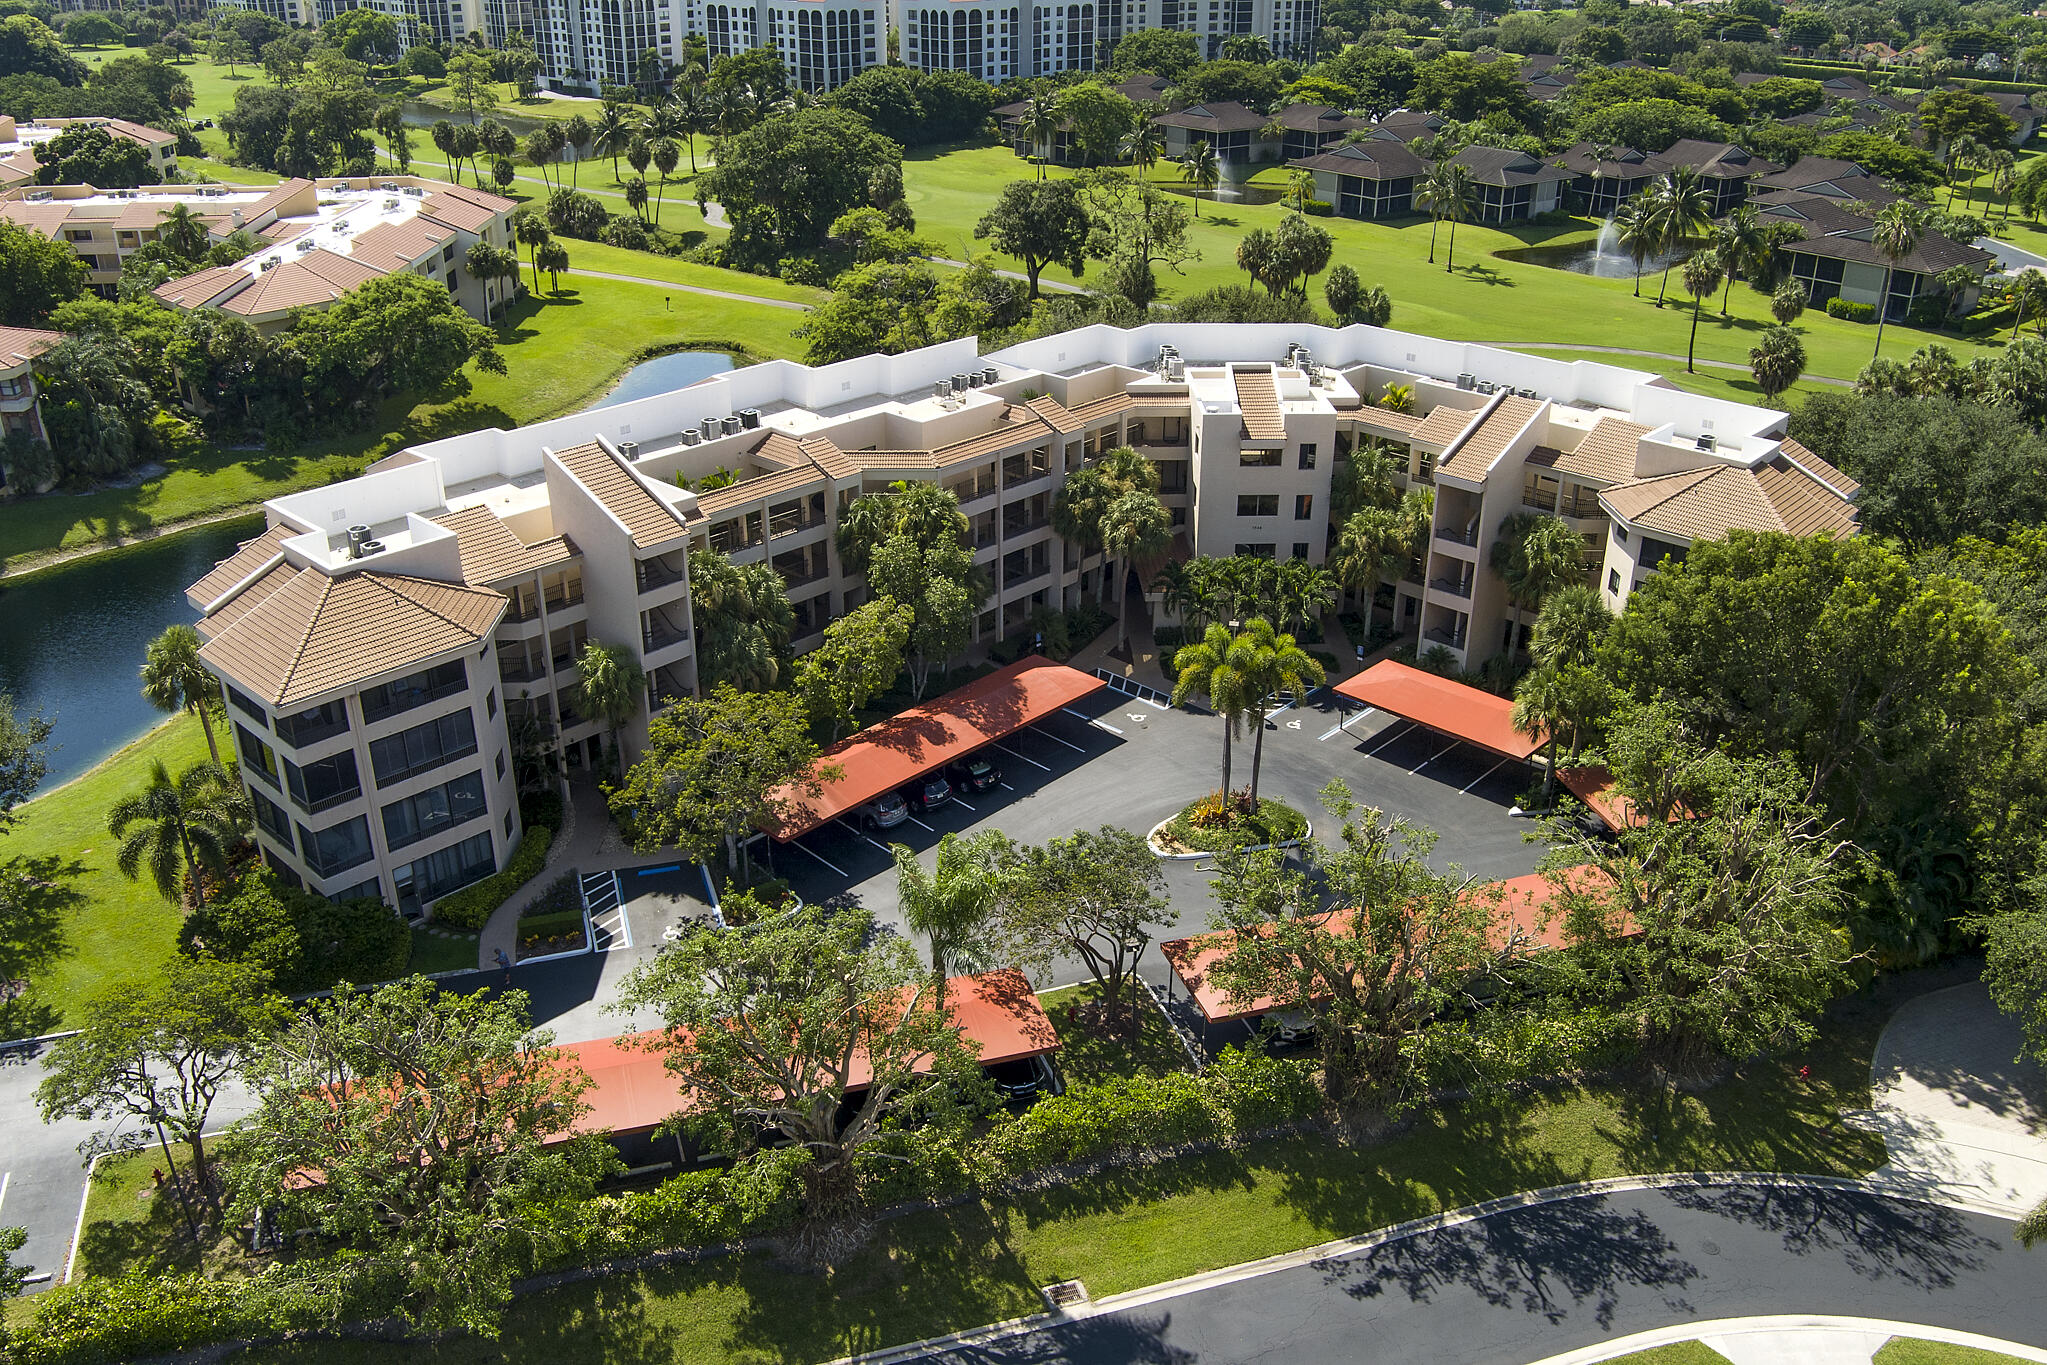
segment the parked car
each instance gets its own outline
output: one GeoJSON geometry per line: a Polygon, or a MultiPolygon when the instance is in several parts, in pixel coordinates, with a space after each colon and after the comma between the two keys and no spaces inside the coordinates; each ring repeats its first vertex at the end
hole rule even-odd
{"type": "Polygon", "coordinates": [[[1313,1041],[1315,1033],[1314,1020],[1305,1012],[1298,1009],[1288,1009],[1265,1016],[1267,1023],[1271,1026],[1275,1043],[1281,1046],[1291,1046],[1304,1045],[1313,1041]]]}
{"type": "Polygon", "coordinates": [[[956,791],[982,792],[1000,783],[1002,776],[1001,771],[985,758],[976,756],[954,762],[948,765],[945,772],[956,791]]]}
{"type": "Polygon", "coordinates": [[[907,801],[911,810],[923,812],[944,804],[951,799],[953,792],[952,786],[941,773],[932,773],[903,790],[901,794],[907,801]]]}
{"type": "Polygon", "coordinates": [[[1038,1055],[1031,1057],[989,1065],[984,1069],[1000,1094],[1010,1101],[1032,1100],[1041,1095],[1061,1095],[1065,1088],[1063,1078],[1048,1056],[1038,1055]]]}
{"type": "Polygon", "coordinates": [[[871,830],[888,829],[900,824],[908,818],[909,808],[903,794],[893,791],[884,793],[858,809],[859,823],[871,830]]]}

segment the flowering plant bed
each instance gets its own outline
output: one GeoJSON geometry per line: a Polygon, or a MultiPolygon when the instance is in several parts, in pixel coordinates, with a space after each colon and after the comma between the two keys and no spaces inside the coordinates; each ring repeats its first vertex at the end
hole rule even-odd
{"type": "Polygon", "coordinates": [[[1265,845],[1289,844],[1307,836],[1308,817],[1280,800],[1261,796],[1254,809],[1245,790],[1228,793],[1211,793],[1190,804],[1155,832],[1153,841],[1170,854],[1223,851],[1265,845]]]}

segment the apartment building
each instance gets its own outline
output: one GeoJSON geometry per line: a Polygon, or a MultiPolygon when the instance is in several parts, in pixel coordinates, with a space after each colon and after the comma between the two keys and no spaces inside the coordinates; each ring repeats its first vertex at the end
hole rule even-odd
{"type": "Polygon", "coordinates": [[[222,10],[245,9],[265,14],[284,23],[296,26],[316,26],[319,22],[315,0],[207,0],[205,8],[209,14],[222,10]]]}
{"type": "Polygon", "coordinates": [[[1148,28],[1173,29],[1194,33],[1201,41],[1205,58],[1218,58],[1224,40],[1234,36],[1263,36],[1280,58],[1306,59],[1320,23],[1320,0],[1126,0],[1122,8],[1123,31],[1132,32],[1148,28]]]}
{"type": "Polygon", "coordinates": [[[513,430],[486,429],[402,450],[352,480],[267,503],[269,528],[188,591],[204,618],[202,657],[225,681],[266,858],[330,896],[371,883],[408,913],[500,864],[519,827],[510,782],[521,746],[546,745],[574,769],[597,763],[605,736],[578,698],[577,654],[590,640],[625,646],[648,677],[642,709],[623,734],[628,757],[642,745],[650,717],[698,684],[687,553],[694,546],[773,566],[788,586],[800,652],[867,593],[833,546],[836,518],[856,498],[904,480],[938,483],[958,496],[975,558],[992,581],[974,630],[981,643],[1022,628],[1033,611],[1144,591],[1132,569],[1064,544],[1050,523],[1059,482],[1106,450],[1128,444],[1155,462],[1176,530],[1174,556],[1250,554],[1321,562],[1331,538],[1331,470],[1372,440],[1399,452],[1403,482],[1434,486],[1436,521],[1417,576],[1391,586],[1396,619],[1473,667],[1508,645],[1512,613],[1488,559],[1505,519],[1528,507],[1563,515],[1586,536],[1588,582],[1607,557],[1628,591],[1657,565],[1642,537],[1719,534],[1735,526],[1852,532],[1854,486],[1784,437],[1784,413],[1686,394],[1647,372],[1552,360],[1369,327],[1162,325],[1083,328],[981,356],[973,339],[815,368],[774,360],[661,394],[513,430]],[[1408,412],[1379,405],[1391,385],[1412,391],[1408,412]],[[722,469],[737,480],[706,490],[704,477],[722,469]]]}
{"type": "Polygon", "coordinates": [[[41,167],[34,154],[37,147],[73,127],[81,125],[105,128],[112,136],[132,141],[147,150],[150,167],[166,180],[177,170],[177,135],[121,119],[107,118],[55,118],[19,123],[11,116],[0,114],[0,190],[34,182],[41,167]]]}
{"type": "Polygon", "coordinates": [[[322,25],[340,14],[355,9],[368,9],[391,18],[396,26],[400,51],[408,51],[417,41],[448,45],[465,38],[471,31],[487,31],[484,12],[485,0],[266,0],[259,8],[287,22],[299,22],[289,11],[310,12],[310,22],[322,25]]]}
{"type": "MultiPolygon", "coordinates": [[[[904,5],[898,12],[902,59],[905,65],[926,73],[953,69],[991,83],[1038,74],[1036,42],[1032,35],[1042,6],[1031,8],[1027,21],[1025,8],[1005,0],[937,0],[933,3],[904,5]]],[[[1086,56],[1091,70],[1094,55],[1091,44],[1086,56]]],[[[1092,4],[1075,8],[1093,11],[1092,4]]]]}
{"type": "MultiPolygon", "coordinates": [[[[0,439],[20,433],[35,441],[48,442],[40,409],[34,361],[65,339],[63,333],[40,329],[0,327],[0,439]]],[[[0,499],[24,492],[45,491],[39,488],[26,489],[10,487],[5,468],[0,468],[0,499]]]]}

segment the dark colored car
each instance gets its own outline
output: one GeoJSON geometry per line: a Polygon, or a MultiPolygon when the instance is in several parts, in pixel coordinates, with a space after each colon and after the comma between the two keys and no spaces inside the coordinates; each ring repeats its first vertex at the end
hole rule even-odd
{"type": "Polygon", "coordinates": [[[945,771],[956,791],[982,792],[999,784],[1002,778],[1002,772],[986,759],[978,756],[956,761],[948,765],[945,771]]]}
{"type": "Polygon", "coordinates": [[[903,789],[902,794],[913,811],[923,812],[944,804],[951,799],[953,793],[951,785],[942,774],[934,773],[903,789]]]}
{"type": "Polygon", "coordinates": [[[990,1065],[984,1068],[999,1093],[1007,1100],[1032,1100],[1041,1095],[1063,1095],[1065,1087],[1061,1075],[1048,1057],[1039,1055],[990,1065]]]}

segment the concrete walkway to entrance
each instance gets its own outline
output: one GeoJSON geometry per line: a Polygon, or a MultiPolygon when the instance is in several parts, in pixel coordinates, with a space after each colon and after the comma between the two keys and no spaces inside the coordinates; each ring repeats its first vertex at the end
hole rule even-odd
{"type": "Polygon", "coordinates": [[[1884,1138],[1891,1160],[1873,1176],[1938,1185],[2020,1214],[2047,1198],[2047,1073],[2030,1060],[2017,1060],[2023,1041],[2017,1024],[1995,1007],[1980,981],[1932,993],[1910,1001],[1897,1012],[1881,1036],[1872,1067],[1873,1110],[1854,1119],[1884,1138]]]}
{"type": "Polygon", "coordinates": [[[550,847],[544,869],[495,911],[479,936],[479,967],[486,969],[498,968],[497,952],[516,959],[517,925],[520,915],[562,874],[572,869],[590,871],[615,866],[625,853],[624,841],[611,820],[602,793],[593,779],[571,780],[564,810],[564,824],[550,847]]]}

